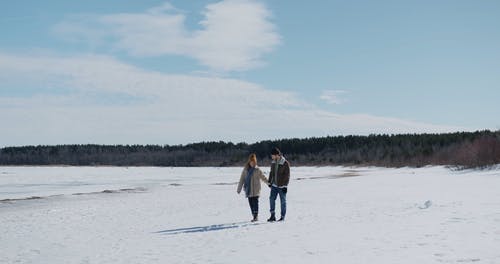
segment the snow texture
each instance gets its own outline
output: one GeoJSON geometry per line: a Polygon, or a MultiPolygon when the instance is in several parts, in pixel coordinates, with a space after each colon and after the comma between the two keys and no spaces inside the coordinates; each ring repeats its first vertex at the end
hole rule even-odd
{"type": "Polygon", "coordinates": [[[281,223],[265,223],[269,215],[268,188],[263,185],[260,201],[260,222],[250,223],[251,215],[247,200],[241,195],[236,195],[236,184],[242,168],[175,168],[51,167],[0,167],[0,263],[348,263],[500,263],[500,169],[481,171],[453,171],[443,167],[403,168],[292,167],[292,179],[289,185],[287,219],[281,223]]]}

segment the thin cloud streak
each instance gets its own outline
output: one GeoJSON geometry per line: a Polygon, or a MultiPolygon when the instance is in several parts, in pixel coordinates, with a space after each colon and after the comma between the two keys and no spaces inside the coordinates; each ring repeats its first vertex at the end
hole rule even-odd
{"type": "Polygon", "coordinates": [[[335,105],[343,104],[345,101],[346,100],[342,98],[342,94],[343,95],[347,93],[347,91],[341,90],[326,90],[324,91],[323,91],[320,97],[320,99],[330,104],[335,105]]]}

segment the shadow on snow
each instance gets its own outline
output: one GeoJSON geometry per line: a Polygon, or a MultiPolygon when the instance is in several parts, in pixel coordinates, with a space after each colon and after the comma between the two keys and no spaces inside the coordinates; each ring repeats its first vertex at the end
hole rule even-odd
{"type": "Polygon", "coordinates": [[[164,230],[155,232],[156,233],[167,235],[171,235],[185,233],[192,233],[205,232],[222,230],[227,229],[239,228],[248,226],[257,225],[263,224],[263,223],[241,222],[237,222],[239,223],[234,223],[220,224],[204,226],[190,227],[164,230]]]}

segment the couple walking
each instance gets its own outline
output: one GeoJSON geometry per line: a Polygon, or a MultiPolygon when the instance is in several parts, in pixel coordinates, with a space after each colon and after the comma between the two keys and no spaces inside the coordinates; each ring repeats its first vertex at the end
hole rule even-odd
{"type": "Polygon", "coordinates": [[[252,222],[258,221],[259,196],[260,196],[261,185],[260,181],[264,182],[271,188],[269,200],[270,202],[270,210],[271,216],[267,221],[272,222],[276,221],[275,210],[275,204],[278,194],[280,198],[281,212],[281,218],[277,221],[282,221],[285,219],[286,211],[286,201],[287,187],[290,177],[290,167],[288,162],[277,147],[271,151],[272,162],[268,180],[257,165],[257,158],[255,154],[251,154],[242,172],[237,189],[237,193],[239,194],[244,186],[245,195],[248,199],[253,218],[252,222]]]}

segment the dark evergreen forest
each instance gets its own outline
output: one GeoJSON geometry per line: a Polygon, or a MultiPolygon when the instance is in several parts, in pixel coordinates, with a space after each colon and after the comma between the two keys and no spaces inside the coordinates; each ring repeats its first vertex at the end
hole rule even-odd
{"type": "Polygon", "coordinates": [[[500,131],[486,131],[437,134],[415,134],[319,137],[297,139],[266,140],[251,144],[224,142],[205,142],[183,145],[68,145],[7,147],[0,149],[0,165],[34,165],[117,166],[242,166],[250,153],[256,153],[262,166],[269,164],[271,147],[279,147],[293,166],[308,165],[370,165],[392,167],[410,166],[415,167],[430,165],[447,165],[465,168],[485,167],[500,163],[500,131]]]}

